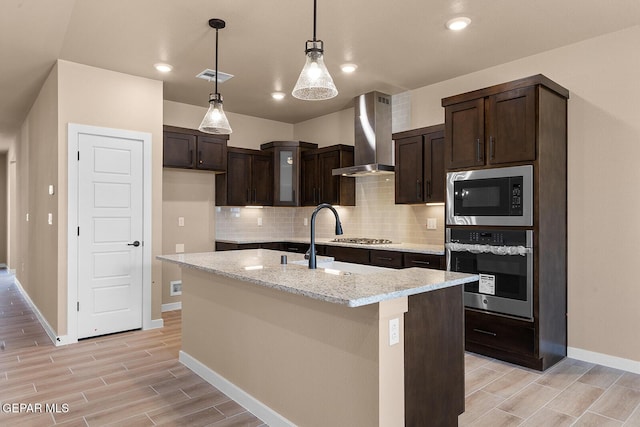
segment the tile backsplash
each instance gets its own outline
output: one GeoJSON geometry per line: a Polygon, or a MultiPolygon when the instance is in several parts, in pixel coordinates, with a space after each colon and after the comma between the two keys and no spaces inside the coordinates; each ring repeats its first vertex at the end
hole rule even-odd
{"type": "MultiPolygon", "coordinates": [[[[442,245],[444,241],[444,206],[406,205],[395,205],[394,175],[388,175],[356,177],[356,206],[350,207],[335,206],[342,223],[345,237],[363,237],[387,239],[397,242],[442,245]],[[427,218],[436,219],[436,230],[427,230],[427,218]]],[[[290,238],[309,238],[311,217],[314,207],[272,207],[256,208],[234,207],[217,207],[215,215],[216,239],[245,241],[258,240],[280,240],[290,238]]],[[[320,238],[334,238],[335,218],[330,210],[324,208],[316,216],[316,236],[320,238]]]]}

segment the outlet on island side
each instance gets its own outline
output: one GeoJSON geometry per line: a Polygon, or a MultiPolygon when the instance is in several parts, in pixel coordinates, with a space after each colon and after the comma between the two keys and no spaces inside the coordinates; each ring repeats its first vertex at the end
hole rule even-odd
{"type": "Polygon", "coordinates": [[[389,346],[397,345],[400,341],[400,329],[399,318],[394,318],[389,320],[389,346]]]}
{"type": "Polygon", "coordinates": [[[426,225],[428,230],[435,230],[437,227],[437,219],[435,218],[427,218],[427,223],[426,225]]]}

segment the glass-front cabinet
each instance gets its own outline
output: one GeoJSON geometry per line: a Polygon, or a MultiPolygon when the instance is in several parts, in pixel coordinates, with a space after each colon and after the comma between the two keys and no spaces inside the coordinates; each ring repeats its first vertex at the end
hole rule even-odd
{"type": "Polygon", "coordinates": [[[300,160],[301,152],[308,150],[317,148],[317,144],[300,141],[272,141],[261,145],[261,150],[270,150],[273,152],[274,166],[274,206],[300,206],[300,160]]]}

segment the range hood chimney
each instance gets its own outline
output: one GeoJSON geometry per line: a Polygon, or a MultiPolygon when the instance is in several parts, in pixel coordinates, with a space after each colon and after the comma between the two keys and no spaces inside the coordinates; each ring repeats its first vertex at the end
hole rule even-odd
{"type": "Polygon", "coordinates": [[[332,170],[332,175],[359,176],[386,173],[394,173],[394,158],[391,126],[392,122],[391,96],[380,92],[370,92],[354,98],[355,120],[355,139],[354,150],[355,166],[341,168],[332,170]]]}

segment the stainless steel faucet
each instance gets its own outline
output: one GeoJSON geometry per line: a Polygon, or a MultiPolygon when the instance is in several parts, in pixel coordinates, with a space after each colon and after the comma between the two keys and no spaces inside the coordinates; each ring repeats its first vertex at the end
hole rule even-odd
{"type": "Polygon", "coordinates": [[[336,221],[335,232],[336,235],[342,235],[343,232],[339,216],[337,212],[333,206],[327,203],[322,203],[317,206],[314,210],[311,216],[310,237],[310,247],[305,257],[306,259],[308,254],[309,264],[309,269],[316,269],[316,261],[315,238],[315,219],[317,214],[321,209],[326,208],[330,209],[333,213],[335,217],[336,221]]]}

